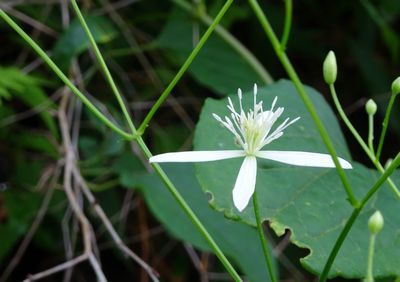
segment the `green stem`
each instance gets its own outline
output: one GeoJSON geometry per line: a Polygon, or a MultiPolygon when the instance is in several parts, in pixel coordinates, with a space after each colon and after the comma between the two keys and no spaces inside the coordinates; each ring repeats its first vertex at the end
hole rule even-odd
{"type": "Polygon", "coordinates": [[[382,124],[382,130],[379,141],[377,149],[376,158],[377,161],[381,160],[380,159],[381,154],[385,137],[387,129],[389,122],[391,111],[395,101],[395,99],[397,95],[392,94],[390,98],[388,106],[386,111],[384,120],[382,124]]]}
{"type": "Polygon", "coordinates": [[[283,50],[287,49],[286,48],[290,33],[292,21],[292,11],[293,9],[292,0],[285,0],[285,18],[283,34],[281,40],[281,49],[283,50]]]}
{"type": "Polygon", "coordinates": [[[132,133],[132,135],[136,135],[136,130],[134,126],[133,122],[127,109],[120,93],[116,85],[108,68],[102,55],[92,34],[75,0],[71,0],[71,4],[87,36],[92,47],[98,62],[104,75],[114,94],[122,111],[124,116],[128,123],[130,129],[132,133]]]}
{"type": "Polygon", "coordinates": [[[373,271],[373,259],[374,255],[375,243],[376,236],[375,234],[371,234],[370,236],[369,247],[368,256],[367,271],[366,278],[364,282],[374,282],[373,271]]]}
{"type": "Polygon", "coordinates": [[[338,238],[335,243],[334,247],[333,247],[319,279],[320,282],[324,282],[327,278],[330,270],[337,255],[343,243],[354,223],[360,213],[366,204],[370,199],[379,189],[382,185],[393,172],[400,164],[400,154],[398,154],[394,160],[387,169],[381,176],[378,180],[367,193],[364,197],[360,202],[359,206],[354,208],[352,213],[348,219],[338,238]]]}
{"type": "Polygon", "coordinates": [[[262,220],[260,216],[259,206],[257,196],[256,189],[253,195],[253,206],[256,220],[257,224],[257,228],[261,243],[264,255],[267,268],[269,272],[270,279],[272,282],[276,282],[278,281],[276,277],[275,278],[275,273],[273,269],[272,263],[269,252],[264,232],[262,220]]]}
{"type": "Polygon", "coordinates": [[[107,52],[107,56],[115,58],[128,56],[130,55],[134,55],[150,51],[157,49],[158,46],[157,46],[156,42],[149,42],[151,43],[140,45],[142,46],[135,47],[123,48],[111,50],[107,52]]]}
{"type": "Polygon", "coordinates": [[[154,115],[165,100],[186,71],[198,54],[218,24],[229,8],[233,1],[234,0],[227,0],[223,7],[221,9],[216,17],[213,22],[204,34],[198,43],[177,73],[173,79],[150,110],[144,119],[138,130],[138,134],[142,135],[154,115]]]}
{"type": "MultiPolygon", "coordinates": [[[[86,106],[104,123],[117,133],[129,140],[137,139],[136,140],[139,146],[146,156],[150,159],[151,155],[149,150],[141,137],[125,132],[116,126],[103,115],[75,86],[63,73],[51,59],[47,55],[16,23],[0,8],[0,17],[4,19],[37,53],[53,71],[71,90],[75,95],[79,97],[86,106]]],[[[216,243],[189,206],[159,165],[153,164],[154,169],[166,185],[168,189],[177,201],[183,210],[199,231],[208,243],[226,269],[234,279],[236,281],[242,281],[240,277],[225,256],[216,243]]]]}
{"type": "Polygon", "coordinates": [[[86,97],[68,78],[58,67],[43,50],[38,44],[31,39],[29,35],[24,32],[1,8],[0,11],[0,17],[12,28],[21,36],[23,40],[29,44],[34,50],[53,71],[60,79],[65,85],[69,87],[72,92],[81,99],[83,103],[87,106],[90,111],[106,125],[111,129],[123,137],[129,140],[133,139],[132,135],[119,128],[94,106],[86,97]]]}
{"type": "MultiPolygon", "coordinates": [[[[268,72],[253,54],[238,40],[227,30],[223,26],[219,25],[215,29],[215,33],[235,50],[253,69],[266,84],[270,84],[274,81],[271,76],[268,72]]],[[[187,12],[193,13],[193,10],[191,6],[188,1],[180,0],[170,0],[179,7],[187,12]]],[[[194,15],[205,24],[209,26],[213,23],[213,18],[212,18],[204,12],[202,13],[194,15]]]]}
{"type": "Polygon", "coordinates": [[[373,143],[374,135],[374,115],[368,114],[368,143],[369,151],[375,156],[373,143]]]}
{"type": "MultiPolygon", "coordinates": [[[[212,249],[231,276],[235,281],[242,281],[242,280],[213,239],[191,209],[170,180],[162,169],[158,163],[152,163],[153,168],[160,177],[168,189],[175,199],[186,213],[192,222],[197,228],[210,245],[212,249]]],[[[147,146],[140,136],[136,141],[147,158],[150,158],[152,155],[147,146]]]]}
{"type": "MultiPolygon", "coordinates": [[[[330,90],[334,103],[341,118],[347,127],[353,135],[359,144],[370,159],[377,169],[381,174],[384,173],[385,169],[370,150],[368,146],[364,141],[352,124],[346,115],[338,99],[336,91],[334,85],[330,85],[330,90]]],[[[393,181],[389,178],[387,179],[388,183],[390,187],[397,197],[398,198],[400,199],[400,193],[393,181]]]]}
{"type": "Polygon", "coordinates": [[[315,108],[307,94],[303,85],[286,54],[282,49],[279,41],[269,22],[258,3],[257,0],[248,0],[261,25],[270,41],[275,52],[281,63],[292,81],[317,128],[327,149],[333,160],[342,183],[351,204],[354,207],[358,206],[358,202],[353,192],[342,167],[340,166],[337,155],[326,129],[325,128],[316,111],[315,108]]]}
{"type": "Polygon", "coordinates": [[[121,182],[119,178],[115,179],[112,179],[108,181],[106,181],[100,184],[92,183],[91,184],[89,181],[88,186],[91,190],[95,192],[99,192],[111,189],[119,186],[121,182]]]}

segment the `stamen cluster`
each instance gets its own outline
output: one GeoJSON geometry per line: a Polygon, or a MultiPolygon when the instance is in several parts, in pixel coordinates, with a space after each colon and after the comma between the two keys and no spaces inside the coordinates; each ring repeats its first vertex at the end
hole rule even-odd
{"type": "Polygon", "coordinates": [[[257,86],[254,84],[253,97],[254,97],[253,108],[246,113],[243,109],[242,100],[242,93],[241,89],[238,89],[238,94],[240,111],[238,112],[233,105],[232,101],[229,97],[227,107],[230,112],[230,117],[226,116],[222,119],[218,114],[213,114],[214,118],[218,121],[234,135],[236,143],[240,145],[246,153],[246,155],[254,155],[266,145],[277,139],[283,135],[283,130],[298,120],[299,117],[291,121],[288,118],[271,133],[270,133],[273,125],[284,111],[284,107],[278,107],[275,111],[274,108],[277,100],[276,96],[269,111],[263,111],[263,102],[261,101],[257,104],[257,86]]]}

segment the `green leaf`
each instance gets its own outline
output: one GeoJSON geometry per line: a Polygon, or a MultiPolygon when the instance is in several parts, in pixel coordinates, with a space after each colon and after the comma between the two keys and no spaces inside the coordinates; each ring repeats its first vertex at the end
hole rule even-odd
{"type": "Polygon", "coordinates": [[[44,135],[39,133],[23,131],[19,131],[14,135],[9,136],[9,141],[20,148],[38,151],[44,154],[52,157],[56,160],[59,156],[54,140],[49,139],[49,136],[44,135]]]}
{"type": "Polygon", "coordinates": [[[0,194],[0,200],[4,203],[4,207],[0,205],[0,210],[5,216],[0,223],[0,258],[4,257],[11,250],[13,246],[19,239],[22,236],[26,233],[30,223],[36,214],[37,209],[39,208],[41,196],[40,194],[31,192],[27,190],[11,188],[0,194]]]}
{"type": "MultiPolygon", "coordinates": [[[[55,107],[54,103],[50,100],[41,88],[41,81],[33,76],[22,73],[19,69],[11,67],[4,68],[0,66],[0,102],[2,97],[9,101],[13,97],[15,97],[31,108],[41,106],[45,106],[46,109],[50,109],[55,107]]],[[[54,136],[58,136],[57,126],[52,116],[46,111],[41,110],[39,114],[43,121],[54,136]]]]}
{"type": "Polygon", "coordinates": [[[127,153],[124,153],[119,157],[115,160],[111,167],[111,168],[114,172],[114,173],[118,175],[121,185],[122,185],[129,188],[133,187],[136,183],[134,179],[132,179],[132,176],[134,172],[143,171],[144,169],[143,165],[142,164],[131,152],[127,153]]]}
{"type": "MultiPolygon", "coordinates": [[[[262,83],[262,79],[259,76],[248,64],[243,58],[224,41],[214,34],[208,40],[190,67],[189,71],[197,81],[222,95],[235,91],[238,87],[256,82],[262,83]]],[[[178,10],[173,10],[170,15],[169,19],[159,37],[157,41],[158,46],[166,49],[170,51],[171,58],[175,61],[177,65],[182,65],[185,60],[189,55],[193,48],[193,25],[202,25],[193,20],[190,15],[185,14],[178,10]]],[[[200,28],[200,34],[204,34],[204,30],[200,28]]]]}
{"type": "MultiPolygon", "coordinates": [[[[90,44],[84,31],[80,24],[78,19],[74,19],[71,24],[56,43],[53,52],[53,59],[62,70],[67,70],[73,58],[79,55],[89,48],[90,44]]],[[[116,37],[118,33],[111,21],[104,17],[86,15],[85,19],[87,23],[96,43],[102,44],[110,42],[116,37]]]]}
{"type": "MultiPolygon", "coordinates": [[[[335,169],[330,169],[295,167],[264,160],[258,160],[257,183],[256,187],[261,207],[261,214],[264,220],[269,220],[276,233],[280,236],[287,228],[292,231],[291,241],[298,246],[309,249],[311,254],[302,259],[303,266],[315,273],[320,273],[334,243],[352,210],[335,169]]],[[[400,260],[400,220],[399,205],[390,189],[385,185],[364,209],[345,242],[332,268],[330,275],[360,278],[365,276],[369,234],[367,223],[368,218],[377,208],[381,211],[387,224],[377,240],[376,259],[374,263],[374,274],[380,276],[400,275],[398,264],[400,260]]],[[[285,130],[284,135],[264,148],[264,150],[280,150],[303,151],[326,153],[326,149],[317,130],[291,82],[280,81],[277,83],[259,90],[258,100],[262,100],[265,110],[269,107],[274,97],[278,96],[277,105],[285,107],[285,111],[277,122],[277,126],[287,117],[293,118],[300,116],[300,120],[285,130]]],[[[228,216],[251,225],[256,225],[251,204],[241,213],[233,206],[231,193],[242,159],[234,159],[222,161],[196,164],[197,175],[203,190],[212,195],[211,206],[228,216]]],[[[194,144],[195,150],[222,150],[235,148],[233,136],[213,119],[212,114],[227,115],[226,99],[218,101],[209,99],[206,102],[196,129],[194,144]]],[[[319,93],[308,87],[307,91],[317,110],[318,114],[328,131],[339,156],[351,161],[347,147],[339,126],[332,111],[319,93]]],[[[361,198],[380,176],[376,171],[370,170],[352,161],[354,168],[345,172],[357,197],[361,198]]],[[[252,93],[244,93],[243,98],[245,107],[252,104],[253,97],[252,93]]],[[[232,96],[232,100],[237,106],[237,97],[232,96]]],[[[400,183],[398,174],[395,175],[395,182],[400,183]]]]}
{"type": "MultiPolygon", "coordinates": [[[[260,242],[256,229],[237,222],[227,220],[219,213],[209,208],[206,197],[202,193],[194,174],[194,170],[193,165],[183,165],[168,165],[166,170],[167,174],[203,224],[221,248],[223,252],[236,262],[250,281],[270,281],[265,264],[260,242]]],[[[155,216],[174,237],[189,243],[202,250],[210,251],[209,246],[192,223],[177,204],[158,176],[145,174],[135,175],[131,174],[132,180],[140,185],[140,190],[147,204],[155,216]]]]}
{"type": "Polygon", "coordinates": [[[153,152],[160,152],[171,151],[175,150],[184,144],[188,137],[190,133],[187,127],[186,127],[181,124],[176,124],[168,126],[163,125],[162,127],[156,128],[154,130],[154,134],[155,138],[154,139],[152,149],[153,147],[153,152]]]}

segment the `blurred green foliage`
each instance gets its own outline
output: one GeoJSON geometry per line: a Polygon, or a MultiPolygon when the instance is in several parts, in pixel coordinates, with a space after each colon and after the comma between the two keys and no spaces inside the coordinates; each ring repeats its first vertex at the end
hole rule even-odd
{"type": "MultiPolygon", "coordinates": [[[[46,214],[33,240],[9,281],[21,281],[28,274],[43,270],[65,260],[61,223],[68,210],[68,203],[62,191],[62,177],[38,191],[37,186],[49,169],[57,166],[64,154],[56,117],[61,97],[69,95],[60,82],[49,70],[38,62],[37,57],[26,45],[4,22],[0,22],[0,206],[0,274],[5,269],[35,217],[47,190],[55,189],[46,214]]],[[[330,99],[321,75],[322,61],[329,49],[335,50],[339,66],[337,88],[344,107],[361,133],[366,136],[367,123],[364,114],[364,102],[371,97],[377,101],[381,115],[376,122],[377,132],[390,94],[390,82],[399,75],[399,52],[400,2],[391,0],[375,1],[316,1],[306,0],[294,2],[293,27],[287,48],[288,53],[303,81],[320,91],[329,103],[330,99]]],[[[222,267],[211,258],[205,259],[206,246],[197,240],[191,225],[185,221],[167,222],[162,210],[155,203],[159,201],[173,210],[176,208],[170,199],[164,201],[158,184],[147,184],[155,179],[151,175],[132,180],[132,176],[145,174],[147,162],[133,153],[138,150],[110,132],[85,109],[79,110],[80,104],[74,99],[70,99],[71,108],[75,109],[68,118],[80,129],[74,142],[80,158],[79,167],[103,207],[131,248],[158,270],[165,281],[197,281],[199,274],[181,245],[176,245],[175,238],[195,245],[199,250],[198,254],[213,272],[222,271],[222,267]],[[161,223],[168,232],[156,231],[161,223]],[[190,231],[179,234],[179,228],[190,231]]],[[[118,7],[119,1],[113,1],[115,12],[107,8],[108,0],[87,0],[80,3],[115,79],[126,98],[135,121],[139,123],[189,53],[205,26],[197,17],[203,15],[215,16],[224,1],[200,1],[201,5],[187,11],[172,1],[133,1],[127,6],[118,7]]],[[[174,99],[161,108],[147,130],[145,138],[155,152],[191,149],[194,127],[205,98],[233,94],[238,86],[248,90],[254,82],[264,83],[248,62],[221,37],[214,34],[192,66],[173,92],[174,99]]],[[[36,3],[19,1],[10,8],[42,23],[46,28],[32,21],[18,20],[24,29],[44,48],[93,101],[122,124],[115,101],[94,61],[86,40],[72,12],[63,8],[55,1],[36,3]]],[[[245,1],[237,1],[223,21],[223,26],[249,50],[275,79],[286,77],[260,27],[245,1]]],[[[116,251],[110,251],[110,242],[101,225],[93,216],[94,226],[106,274],[118,281],[140,280],[140,268],[127,261],[116,251]]],[[[305,256],[304,251],[291,246],[280,257],[280,278],[308,281],[314,278],[297,264],[300,257],[305,256]]],[[[399,106],[394,112],[383,157],[387,158],[399,151],[400,124],[395,122],[400,116],[399,106]]],[[[284,15],[283,3],[279,1],[260,1],[277,32],[281,32],[284,15]]],[[[368,163],[351,136],[347,141],[354,160],[368,163]]],[[[72,277],[90,281],[93,273],[84,266],[77,266],[72,277]]],[[[196,209],[210,217],[215,215],[204,200],[196,209]]],[[[253,265],[243,266],[235,259],[243,272],[256,277],[259,273],[248,273],[253,265]]],[[[186,178],[193,178],[191,171],[176,171],[172,175],[183,174],[186,178]]],[[[192,179],[194,185],[183,189],[197,189],[194,194],[200,197],[197,183],[192,179]]],[[[233,258],[240,256],[240,249],[228,254],[233,258]]],[[[219,219],[221,222],[244,229],[248,228],[219,219]]],[[[47,281],[59,281],[63,276],[57,275],[47,281]]],[[[77,240],[76,254],[81,250],[81,242],[77,240]]]]}

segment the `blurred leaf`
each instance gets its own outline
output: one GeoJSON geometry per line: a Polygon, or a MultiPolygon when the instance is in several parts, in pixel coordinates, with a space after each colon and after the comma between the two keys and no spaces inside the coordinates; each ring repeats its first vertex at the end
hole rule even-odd
{"type": "MultiPolygon", "coordinates": [[[[303,266],[315,273],[320,273],[334,243],[352,210],[335,169],[295,167],[265,160],[258,160],[257,183],[256,187],[261,208],[262,217],[270,222],[273,229],[280,236],[287,228],[292,231],[291,241],[298,246],[310,250],[310,254],[302,260],[303,266]]],[[[367,227],[368,217],[378,208],[385,218],[385,229],[378,235],[376,254],[374,264],[374,275],[382,277],[400,274],[398,263],[400,259],[400,217],[398,202],[389,187],[385,185],[366,207],[353,227],[332,268],[330,275],[357,278],[364,278],[368,247],[369,233],[367,227]]],[[[258,96],[266,109],[270,105],[274,97],[278,95],[278,106],[285,106],[285,111],[276,126],[288,117],[292,118],[300,116],[300,120],[288,128],[280,139],[267,145],[263,150],[278,150],[305,151],[326,153],[326,148],[310,116],[291,82],[280,81],[270,86],[260,89],[258,96]]],[[[213,207],[227,216],[255,225],[252,203],[240,214],[233,205],[231,193],[243,158],[222,161],[196,164],[197,174],[203,190],[212,195],[210,203],[213,207]]],[[[221,115],[227,114],[226,99],[219,101],[208,99],[203,109],[196,131],[194,143],[195,150],[222,150],[235,148],[232,135],[218,124],[212,116],[212,112],[221,115]]],[[[333,113],[321,95],[310,87],[306,89],[322,121],[329,132],[339,157],[351,160],[343,135],[333,113]]],[[[353,161],[354,168],[345,172],[355,193],[360,199],[379,177],[380,174],[353,161]]],[[[244,107],[252,105],[253,97],[252,93],[244,93],[243,98],[244,107]]],[[[400,176],[397,172],[394,178],[395,182],[400,184],[400,176]]],[[[232,96],[233,103],[237,106],[237,97],[232,96]]]]}
{"type": "Polygon", "coordinates": [[[52,157],[56,160],[59,156],[59,155],[54,143],[52,143],[48,136],[42,134],[31,132],[26,131],[22,131],[9,137],[11,142],[13,142],[14,146],[17,146],[24,149],[38,151],[44,154],[52,157]]]}
{"type": "Polygon", "coordinates": [[[190,134],[186,126],[181,125],[173,124],[175,125],[166,126],[155,128],[154,133],[155,138],[153,142],[153,152],[160,152],[171,151],[175,150],[184,143],[190,134]]]}
{"type": "MultiPolygon", "coordinates": [[[[11,67],[6,68],[0,67],[0,102],[2,97],[9,100],[15,97],[31,108],[34,108],[41,105],[47,104],[50,109],[55,107],[54,103],[49,99],[40,86],[40,80],[32,76],[22,73],[19,69],[11,67]]],[[[58,133],[56,124],[52,116],[46,111],[41,111],[39,114],[43,121],[54,136],[57,137],[58,133]]]]}
{"type": "Polygon", "coordinates": [[[100,137],[96,138],[96,137],[83,134],[79,138],[78,142],[78,146],[80,151],[81,151],[84,158],[90,158],[97,154],[101,154],[100,145],[98,141],[100,137]]]}
{"type": "Polygon", "coordinates": [[[114,132],[110,132],[105,138],[104,142],[103,143],[103,152],[108,156],[119,155],[122,153],[126,143],[124,139],[122,139],[120,135],[119,135],[114,132]]]}
{"type": "Polygon", "coordinates": [[[7,215],[0,223],[0,258],[3,258],[13,247],[16,242],[24,235],[36,213],[37,209],[39,208],[41,196],[40,194],[31,192],[27,190],[15,188],[11,188],[0,194],[0,198],[4,205],[0,205],[0,210],[7,215]]]}
{"type": "Polygon", "coordinates": [[[15,166],[15,170],[11,178],[15,186],[20,187],[29,188],[33,188],[37,183],[44,165],[42,161],[36,161],[30,160],[22,156],[15,166]]]}
{"type": "Polygon", "coordinates": [[[374,52],[373,49],[367,46],[366,42],[362,41],[351,41],[350,47],[352,52],[353,57],[356,61],[359,66],[359,69],[364,78],[367,87],[371,93],[379,93],[386,92],[389,88],[391,84],[388,72],[383,64],[373,56],[374,52]]]}
{"type": "MultiPolygon", "coordinates": [[[[90,47],[89,41],[77,18],[75,18],[56,43],[53,50],[53,58],[60,68],[64,70],[67,70],[73,58],[81,54],[90,47]]],[[[85,19],[93,36],[96,43],[103,44],[112,41],[118,34],[118,32],[111,21],[105,17],[85,15],[85,19]]]]}
{"type": "Polygon", "coordinates": [[[400,41],[399,37],[393,29],[389,25],[373,5],[367,0],[360,0],[372,20],[376,23],[380,30],[383,40],[390,52],[394,62],[397,62],[399,58],[400,41]]]}
{"type": "Polygon", "coordinates": [[[121,184],[122,185],[129,188],[133,187],[135,183],[134,180],[132,183],[132,176],[133,174],[144,170],[143,166],[137,158],[131,152],[129,153],[125,153],[116,159],[112,166],[112,169],[119,177],[121,184]]]}
{"type": "MultiPolygon", "coordinates": [[[[238,264],[241,269],[250,281],[270,281],[268,275],[260,242],[256,229],[252,227],[236,222],[225,219],[221,214],[209,208],[207,203],[206,196],[202,193],[194,174],[194,170],[192,165],[166,165],[166,172],[184,198],[225,254],[232,258],[234,262],[238,264]]],[[[130,177],[138,184],[147,204],[155,216],[174,237],[189,243],[202,250],[211,251],[208,245],[193,224],[183,212],[157,175],[139,174],[130,177]]]]}
{"type": "MultiPolygon", "coordinates": [[[[243,58],[224,41],[215,35],[212,35],[202,49],[189,68],[189,71],[197,81],[222,95],[236,91],[238,87],[243,87],[243,85],[252,85],[255,83],[263,83],[258,74],[251,68],[243,58]]],[[[189,55],[193,48],[193,24],[195,23],[189,15],[177,10],[173,10],[170,15],[169,19],[159,37],[157,43],[160,48],[165,48],[171,52],[171,59],[178,65],[182,65],[185,60],[189,55]]],[[[205,31],[201,30],[201,34],[205,31]]]]}

